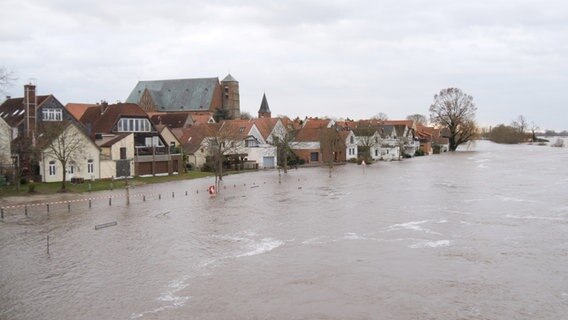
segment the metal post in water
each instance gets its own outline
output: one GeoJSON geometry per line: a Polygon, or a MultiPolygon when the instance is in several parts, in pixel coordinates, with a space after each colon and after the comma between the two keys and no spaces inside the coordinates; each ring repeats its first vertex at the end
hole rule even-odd
{"type": "Polygon", "coordinates": [[[113,199],[109,197],[109,205],[110,207],[112,203],[111,199],[113,199]]]}
{"type": "Polygon", "coordinates": [[[185,192],[185,196],[189,195],[188,194],[187,189],[185,192]]]}
{"type": "Polygon", "coordinates": [[[0,208],[0,215],[2,222],[4,219],[4,209],[2,208],[0,208]]]}
{"type": "Polygon", "coordinates": [[[175,198],[174,192],[172,192],[172,198],[175,198]]]}
{"type": "Polygon", "coordinates": [[[143,196],[143,202],[147,201],[146,200],[146,198],[144,194],[143,196]]]}
{"type": "Polygon", "coordinates": [[[68,202],[68,212],[70,212],[70,202],[68,202]]]}
{"type": "Polygon", "coordinates": [[[49,250],[50,248],[49,235],[47,235],[47,254],[50,255],[50,250],[49,250]]]}
{"type": "Polygon", "coordinates": [[[161,200],[161,194],[159,194],[159,200],[161,200]]]}
{"type": "Polygon", "coordinates": [[[50,207],[49,204],[46,204],[47,213],[51,212],[50,211],[50,207]]]}
{"type": "Polygon", "coordinates": [[[28,212],[27,205],[25,207],[25,216],[28,216],[28,212]]]}
{"type": "Polygon", "coordinates": [[[89,204],[89,209],[91,209],[92,203],[91,204],[91,200],[90,198],[88,202],[89,204]]]}

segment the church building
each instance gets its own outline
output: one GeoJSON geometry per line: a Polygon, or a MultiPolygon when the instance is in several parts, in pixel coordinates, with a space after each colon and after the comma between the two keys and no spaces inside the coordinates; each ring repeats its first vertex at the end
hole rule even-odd
{"type": "Polygon", "coordinates": [[[186,79],[139,81],[126,100],[127,103],[132,103],[137,104],[145,111],[149,113],[156,112],[209,112],[213,113],[218,109],[225,110],[231,119],[236,119],[240,118],[240,107],[239,82],[229,74],[221,81],[217,78],[202,78],[186,79]]]}

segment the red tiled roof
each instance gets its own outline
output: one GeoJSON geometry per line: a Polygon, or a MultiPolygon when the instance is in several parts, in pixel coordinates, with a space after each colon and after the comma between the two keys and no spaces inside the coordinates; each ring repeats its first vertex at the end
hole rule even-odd
{"type": "Polygon", "coordinates": [[[203,141],[206,137],[213,136],[220,126],[219,124],[199,124],[188,128],[174,129],[173,132],[176,136],[182,145],[185,151],[189,154],[193,154],[200,148],[203,141]]]}
{"type": "Polygon", "coordinates": [[[303,128],[324,128],[328,126],[331,120],[327,119],[307,119],[303,126],[303,128]]]}
{"type": "Polygon", "coordinates": [[[205,123],[209,123],[209,120],[213,118],[212,117],[210,114],[193,114],[192,112],[191,116],[193,120],[194,125],[197,124],[205,123]]]}
{"type": "MultiPolygon", "coordinates": [[[[151,121],[154,125],[163,124],[170,128],[183,128],[188,121],[188,117],[191,117],[190,113],[186,112],[172,112],[168,113],[162,112],[158,113],[154,112],[152,114],[148,113],[150,117],[151,121]]],[[[190,119],[189,123],[193,122],[190,119]]]]}
{"type": "Polygon", "coordinates": [[[221,130],[223,130],[233,138],[236,139],[245,139],[248,135],[254,124],[248,120],[226,120],[221,122],[221,130]]]}
{"type": "Polygon", "coordinates": [[[294,139],[294,141],[299,142],[316,142],[314,141],[320,142],[321,128],[301,128],[297,133],[294,139]]]}
{"type": "Polygon", "coordinates": [[[80,119],[85,112],[89,107],[93,107],[97,105],[93,104],[75,103],[74,103],[67,103],[65,106],[66,110],[77,119],[80,119]]]}
{"type": "Polygon", "coordinates": [[[279,118],[258,118],[249,120],[251,122],[255,124],[258,129],[265,140],[267,139],[276,125],[279,120],[279,118]]]}
{"type": "Polygon", "coordinates": [[[147,114],[137,104],[125,103],[120,103],[116,104],[106,106],[100,105],[87,108],[80,120],[88,128],[90,123],[92,133],[111,133],[113,130],[118,120],[122,117],[148,118],[147,114]]]}

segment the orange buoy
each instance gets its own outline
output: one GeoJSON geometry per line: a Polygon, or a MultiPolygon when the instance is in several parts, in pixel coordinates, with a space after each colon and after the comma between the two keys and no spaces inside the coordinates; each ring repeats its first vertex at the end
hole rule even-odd
{"type": "Polygon", "coordinates": [[[216,190],[214,185],[210,185],[212,186],[209,186],[208,191],[209,195],[211,196],[215,196],[216,194],[216,190]]]}

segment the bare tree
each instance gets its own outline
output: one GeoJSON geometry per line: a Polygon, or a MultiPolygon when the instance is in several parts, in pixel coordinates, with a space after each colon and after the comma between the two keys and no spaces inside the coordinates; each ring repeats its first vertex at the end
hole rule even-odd
{"type": "Polygon", "coordinates": [[[380,112],[378,113],[372,117],[371,118],[372,120],[376,120],[385,121],[389,119],[388,115],[386,113],[380,112]]]}
{"type": "Polygon", "coordinates": [[[449,151],[455,151],[458,146],[475,138],[477,134],[477,127],[474,118],[477,109],[472,96],[464,93],[459,88],[448,88],[442,90],[434,96],[434,103],[429,107],[431,123],[447,128],[450,134],[449,139],[450,144],[449,151]]]}
{"type": "Polygon", "coordinates": [[[253,117],[250,113],[245,111],[241,111],[240,114],[240,119],[244,120],[248,120],[253,119],[253,117]]]}
{"type": "Polygon", "coordinates": [[[366,125],[364,126],[359,126],[355,129],[353,131],[357,139],[358,152],[367,162],[372,159],[371,150],[379,145],[381,141],[379,134],[375,134],[379,131],[377,126],[366,125]]]}
{"type": "Polygon", "coordinates": [[[524,134],[528,128],[529,126],[528,122],[524,116],[523,115],[519,115],[519,116],[517,119],[517,120],[512,121],[511,126],[515,128],[520,132],[518,133],[524,134]]]}
{"type": "Polygon", "coordinates": [[[291,130],[286,132],[283,136],[279,137],[280,136],[273,136],[273,143],[277,148],[277,152],[279,165],[283,167],[285,174],[288,170],[288,157],[294,155],[291,146],[297,134],[297,130],[291,130]]]}
{"type": "Polygon", "coordinates": [[[406,117],[407,120],[412,120],[416,122],[416,124],[425,125],[427,125],[427,119],[425,115],[419,114],[413,114],[406,117]]]}
{"type": "Polygon", "coordinates": [[[41,128],[40,142],[38,143],[38,147],[42,149],[44,155],[56,159],[61,164],[63,177],[60,192],[66,192],[66,178],[68,165],[76,162],[82,154],[84,150],[84,141],[82,134],[76,126],[70,122],[66,121],[62,121],[60,122],[50,122],[42,123],[41,128]]]}
{"type": "Polygon", "coordinates": [[[536,131],[540,129],[538,125],[537,126],[535,122],[531,122],[530,129],[532,137],[532,141],[535,142],[537,141],[536,132],[536,131]]]}
{"type": "Polygon", "coordinates": [[[233,155],[238,156],[239,149],[242,148],[242,139],[240,139],[241,134],[239,131],[239,127],[232,124],[226,121],[219,124],[209,124],[206,131],[207,143],[207,149],[210,157],[213,163],[213,167],[215,174],[215,183],[218,191],[219,189],[219,184],[223,176],[223,162],[227,157],[229,155],[233,155]]]}
{"type": "Polygon", "coordinates": [[[5,68],[4,67],[0,67],[0,93],[5,94],[4,90],[12,84],[16,79],[14,76],[13,72],[9,71],[5,68]]]}
{"type": "Polygon", "coordinates": [[[330,128],[320,128],[320,149],[322,153],[322,160],[328,163],[329,169],[329,176],[331,179],[331,173],[333,168],[334,162],[337,162],[337,157],[340,151],[346,151],[346,146],[345,141],[342,140],[338,132],[337,128],[332,127],[330,128]]]}

